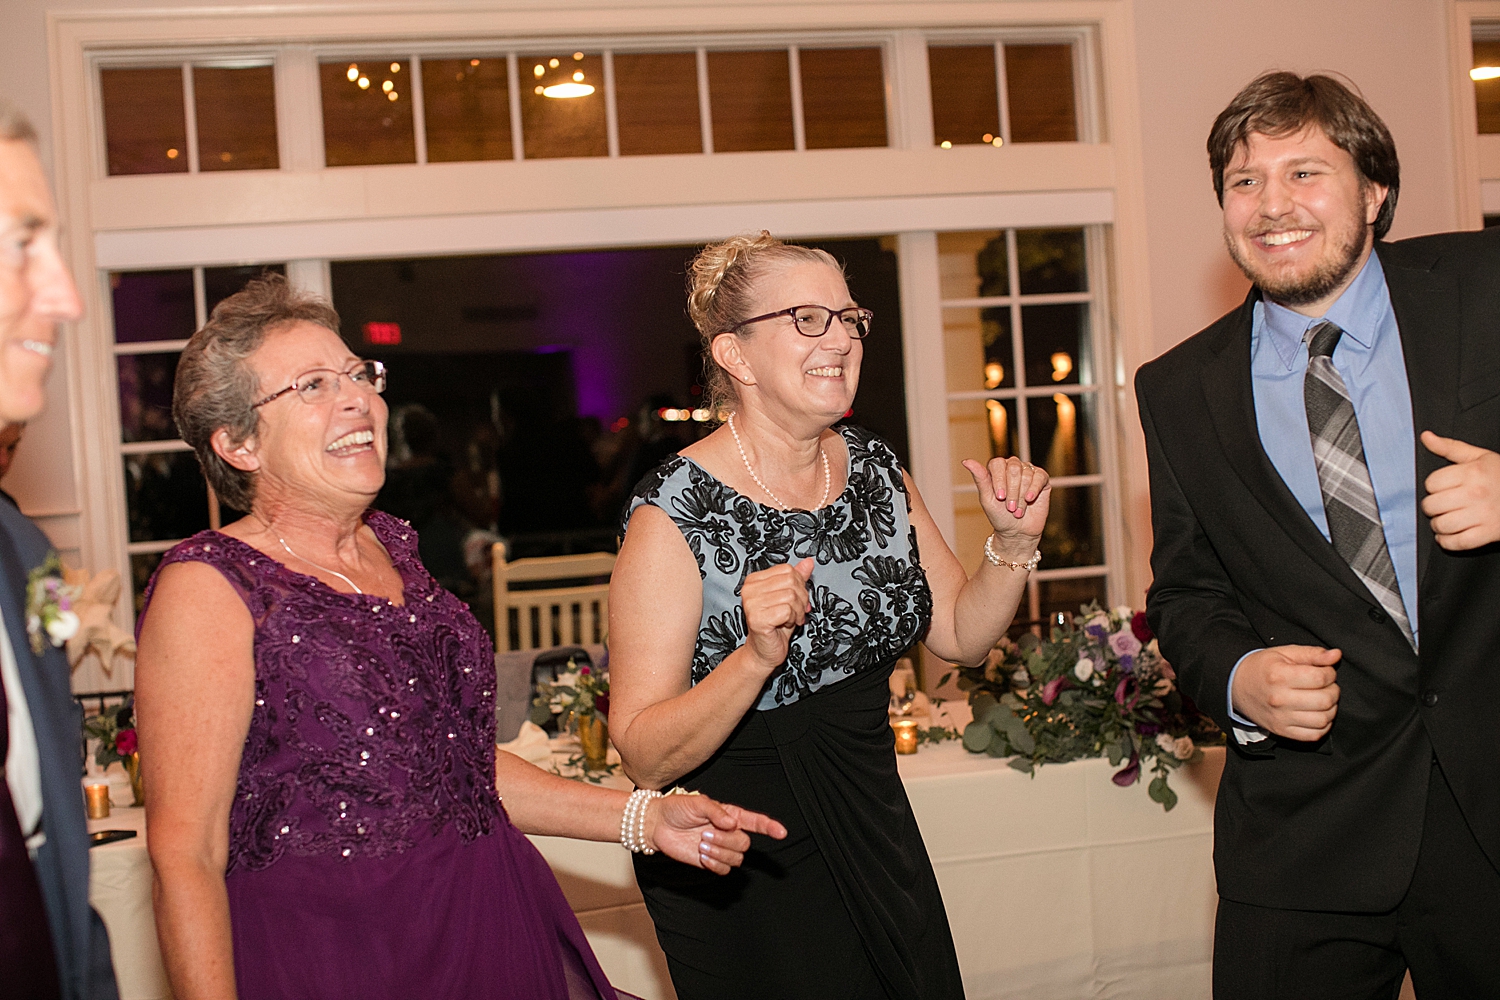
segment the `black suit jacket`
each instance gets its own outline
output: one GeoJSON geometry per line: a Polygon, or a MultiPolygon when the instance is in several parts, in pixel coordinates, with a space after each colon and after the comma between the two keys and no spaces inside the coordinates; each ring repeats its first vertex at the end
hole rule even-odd
{"type": "MultiPolygon", "coordinates": [[[[1240,902],[1291,909],[1372,912],[1392,910],[1402,898],[1416,865],[1432,758],[1435,754],[1474,833],[1493,864],[1500,860],[1500,544],[1454,554],[1437,547],[1428,520],[1418,512],[1418,655],[1296,501],[1261,446],[1253,404],[1249,356],[1254,290],[1241,307],[1138,371],[1135,383],[1148,454],[1154,539],[1147,615],[1186,692],[1228,732],[1227,677],[1243,654],[1270,645],[1305,644],[1341,649],[1339,710],[1330,734],[1313,745],[1278,739],[1246,748],[1231,742],[1216,807],[1215,861],[1220,895],[1240,902]]],[[[1377,246],[1402,341],[1415,426],[1500,452],[1500,230],[1434,236],[1377,246]]],[[[1420,501],[1426,477],[1445,463],[1416,443],[1415,483],[1420,501]]]]}
{"type": "Polygon", "coordinates": [[[58,962],[62,996],[68,1000],[115,1000],[117,995],[106,929],[89,904],[89,853],[82,794],[81,709],[71,696],[70,670],[62,651],[47,644],[42,655],[33,655],[27,630],[25,608],[28,574],[45,560],[52,548],[43,534],[13,504],[0,499],[0,608],[18,667],[38,745],[46,840],[34,858],[58,962]]]}

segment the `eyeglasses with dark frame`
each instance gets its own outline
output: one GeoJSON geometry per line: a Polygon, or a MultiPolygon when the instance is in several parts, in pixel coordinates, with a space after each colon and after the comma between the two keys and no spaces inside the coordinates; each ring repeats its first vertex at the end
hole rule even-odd
{"type": "Polygon", "coordinates": [[[348,378],[357,389],[378,394],[383,392],[386,386],[386,366],[380,361],[367,360],[360,362],[343,372],[322,368],[309,370],[296,378],[291,385],[252,404],[251,409],[259,408],[295,390],[303,403],[314,405],[330,401],[338,396],[341,378],[348,378]]]}
{"type": "Polygon", "coordinates": [[[736,332],[753,323],[782,316],[791,316],[798,333],[805,337],[816,338],[827,333],[835,316],[839,317],[851,339],[861,340],[870,334],[873,321],[873,310],[860,307],[850,307],[839,310],[833,310],[823,306],[810,304],[796,306],[748,319],[734,326],[731,332],[736,332]]]}

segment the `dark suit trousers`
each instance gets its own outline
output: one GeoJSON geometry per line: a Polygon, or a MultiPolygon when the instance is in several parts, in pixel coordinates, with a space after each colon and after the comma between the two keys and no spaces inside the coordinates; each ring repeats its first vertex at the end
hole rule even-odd
{"type": "Polygon", "coordinates": [[[1213,978],[1214,1000],[1396,1000],[1408,966],[1419,1000],[1492,1000],[1500,996],[1500,874],[1484,855],[1460,811],[1440,767],[1433,762],[1417,868],[1403,901],[1391,912],[1375,914],[1328,913],[1277,909],[1221,900],[1217,918],[1213,978]]]}

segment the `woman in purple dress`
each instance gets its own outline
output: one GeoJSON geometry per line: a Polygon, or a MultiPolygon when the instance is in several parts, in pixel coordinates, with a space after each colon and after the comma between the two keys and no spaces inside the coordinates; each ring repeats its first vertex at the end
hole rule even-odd
{"type": "Polygon", "coordinates": [[[721,874],[740,863],[751,832],[785,833],[774,820],[699,796],[619,792],[560,779],[494,747],[494,664],[489,639],[462,603],[437,585],[417,558],[417,537],[409,524],[368,509],[385,476],[384,367],[351,355],[332,309],[272,278],[222,302],[184,350],[177,371],[174,415],[221,503],[250,513],[222,530],[202,532],[167,553],[147,593],[138,636],[137,711],[146,782],[157,929],[176,998],[524,998],[615,1000],[611,989],[547,866],[524,832],[616,841],[721,874]]]}

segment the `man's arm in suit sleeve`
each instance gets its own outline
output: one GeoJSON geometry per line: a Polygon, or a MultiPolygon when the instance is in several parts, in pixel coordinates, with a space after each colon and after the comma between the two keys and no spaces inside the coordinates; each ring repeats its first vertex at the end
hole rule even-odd
{"type": "Polygon", "coordinates": [[[1172,664],[1183,690],[1227,733],[1243,728],[1230,716],[1228,689],[1231,673],[1245,655],[1265,646],[1234,598],[1232,584],[1182,490],[1156,430],[1150,410],[1149,391],[1140,372],[1136,380],[1138,406],[1147,448],[1153,533],[1151,562],[1154,579],[1147,596],[1147,618],[1158,639],[1163,656],[1172,664]]]}

